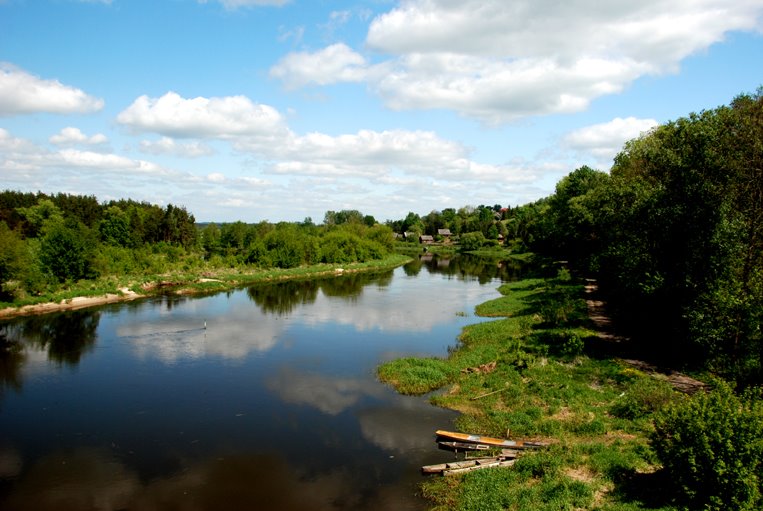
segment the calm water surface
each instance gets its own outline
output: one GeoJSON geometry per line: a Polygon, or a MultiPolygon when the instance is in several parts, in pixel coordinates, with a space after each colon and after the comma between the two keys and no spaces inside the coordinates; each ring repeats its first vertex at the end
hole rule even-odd
{"type": "Polygon", "coordinates": [[[0,341],[11,348],[0,359],[0,509],[19,510],[213,510],[261,509],[302,510],[424,510],[427,503],[416,496],[420,465],[452,459],[454,455],[436,449],[434,430],[451,427],[455,413],[430,406],[426,398],[402,397],[375,379],[375,368],[384,361],[406,355],[446,355],[463,326],[480,320],[473,315],[474,305],[498,296],[496,287],[520,271],[506,264],[462,258],[442,259],[430,257],[378,275],[350,275],[324,280],[263,285],[205,297],[157,299],[0,323],[0,341]]]}

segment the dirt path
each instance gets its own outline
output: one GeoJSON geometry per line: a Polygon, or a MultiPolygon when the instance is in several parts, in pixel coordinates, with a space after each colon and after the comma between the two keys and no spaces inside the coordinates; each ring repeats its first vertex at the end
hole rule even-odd
{"type": "MultiPolygon", "coordinates": [[[[613,347],[617,351],[626,352],[630,340],[616,333],[611,320],[606,311],[606,303],[597,298],[598,284],[594,279],[588,279],[585,289],[587,297],[586,301],[589,316],[599,339],[613,347]],[[618,344],[621,350],[617,350],[618,344]]],[[[676,371],[658,367],[647,362],[630,358],[617,357],[621,362],[640,371],[669,382],[676,390],[689,394],[709,388],[707,384],[676,371]]]]}

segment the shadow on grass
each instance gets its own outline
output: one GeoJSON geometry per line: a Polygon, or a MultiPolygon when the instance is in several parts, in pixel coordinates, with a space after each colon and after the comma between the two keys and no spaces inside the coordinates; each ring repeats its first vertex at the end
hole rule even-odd
{"type": "Polygon", "coordinates": [[[666,471],[662,470],[651,473],[641,473],[630,470],[621,470],[612,475],[615,482],[615,488],[613,492],[621,502],[639,504],[641,508],[653,510],[670,510],[675,509],[676,498],[675,489],[666,471]]]}

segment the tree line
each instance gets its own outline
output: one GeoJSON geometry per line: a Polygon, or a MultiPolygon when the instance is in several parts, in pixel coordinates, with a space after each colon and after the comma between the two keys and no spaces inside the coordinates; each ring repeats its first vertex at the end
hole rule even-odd
{"type": "Polygon", "coordinates": [[[292,268],[309,264],[362,262],[384,258],[391,252],[394,241],[390,227],[376,223],[372,218],[349,211],[327,212],[330,223],[315,225],[309,218],[299,224],[290,222],[246,224],[242,222],[197,225],[194,216],[183,207],[170,204],[165,207],[129,200],[98,202],[95,197],[64,194],[25,193],[7,190],[0,193],[0,301],[13,301],[54,291],[72,282],[116,276],[150,274],[224,267],[292,268]]]}
{"type": "Polygon", "coordinates": [[[540,253],[567,260],[579,270],[598,279],[621,323],[640,338],[643,348],[669,362],[712,371],[744,384],[763,381],[763,154],[763,88],[756,93],[739,95],[728,105],[690,115],[660,126],[626,144],[608,173],[581,166],[557,183],[554,195],[517,209],[517,223],[524,223],[520,241],[540,253]]]}

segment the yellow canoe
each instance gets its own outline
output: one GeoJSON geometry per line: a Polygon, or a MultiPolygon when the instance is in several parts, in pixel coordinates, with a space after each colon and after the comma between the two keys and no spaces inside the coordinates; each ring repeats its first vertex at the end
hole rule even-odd
{"type": "Polygon", "coordinates": [[[436,430],[437,437],[461,442],[485,445],[501,448],[512,448],[516,449],[545,447],[547,444],[536,442],[527,442],[496,438],[486,436],[440,430],[436,430]]]}

